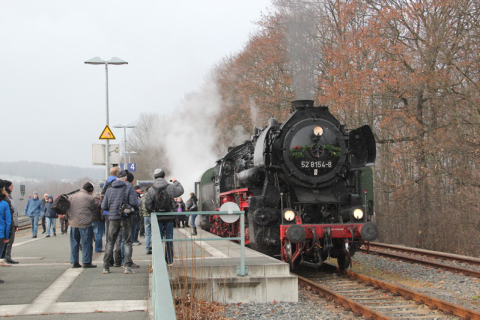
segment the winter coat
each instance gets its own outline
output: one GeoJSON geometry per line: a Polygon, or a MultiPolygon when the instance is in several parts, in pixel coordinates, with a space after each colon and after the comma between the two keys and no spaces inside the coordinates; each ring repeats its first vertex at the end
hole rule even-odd
{"type": "Polygon", "coordinates": [[[69,196],[70,207],[67,211],[68,220],[70,226],[77,228],[86,228],[91,226],[92,222],[92,218],[95,204],[93,196],[88,194],[87,190],[81,189],[80,191],[73,194],[69,196]]]}
{"type": "Polygon", "coordinates": [[[166,191],[172,201],[172,208],[176,211],[176,206],[173,199],[179,197],[183,194],[184,190],[182,186],[179,181],[175,181],[173,184],[169,184],[164,178],[158,178],[154,180],[153,186],[148,191],[145,197],[146,197],[145,204],[147,211],[152,212],[154,208],[155,189],[159,189],[166,186],[166,191]]]}
{"type": "Polygon", "coordinates": [[[181,212],[185,212],[186,211],[185,202],[184,204],[183,199],[181,202],[177,202],[176,205],[177,211],[178,213],[178,208],[181,208],[181,212]]]}
{"type": "Polygon", "coordinates": [[[40,213],[43,212],[43,207],[42,202],[39,198],[35,199],[34,198],[30,198],[28,201],[24,211],[24,215],[28,215],[30,217],[36,216],[40,216],[40,213]]]}
{"type": "Polygon", "coordinates": [[[137,199],[137,194],[134,190],[133,186],[129,183],[126,183],[120,180],[115,180],[112,184],[112,186],[107,190],[103,200],[101,208],[109,211],[109,220],[121,220],[119,209],[121,203],[125,204],[129,204],[135,208],[137,208],[141,205],[141,201],[137,199]],[[123,203],[121,198],[124,190],[123,203]]]}
{"type": "Polygon", "coordinates": [[[187,210],[190,211],[198,211],[198,200],[196,196],[192,196],[187,202],[187,210]],[[191,208],[194,207],[193,209],[191,208]]]}
{"type": "Polygon", "coordinates": [[[45,217],[50,218],[58,218],[58,216],[56,212],[52,209],[53,203],[53,197],[49,196],[48,199],[52,199],[52,202],[46,202],[44,207],[44,211],[45,217]]]}
{"type": "Polygon", "coordinates": [[[11,210],[13,208],[12,220],[12,224],[14,227],[18,227],[19,226],[18,217],[18,212],[15,208],[15,204],[13,199],[11,195],[11,193],[8,197],[8,198],[10,201],[10,206],[11,210]]]}
{"type": "Polygon", "coordinates": [[[10,231],[12,222],[11,215],[10,207],[6,200],[2,200],[6,198],[3,194],[0,201],[0,239],[9,239],[10,231]]]}
{"type": "Polygon", "coordinates": [[[104,221],[104,218],[103,213],[101,208],[102,200],[98,198],[94,198],[95,204],[93,213],[92,222],[97,222],[104,221]]]}
{"type": "MultiPolygon", "coordinates": [[[[112,176],[114,175],[110,176],[109,176],[107,180],[107,183],[114,183],[112,182],[116,180],[116,176],[112,176]]],[[[103,215],[109,215],[109,211],[107,210],[103,210],[103,215]]],[[[112,187],[111,186],[111,184],[110,186],[107,190],[112,187]]]]}
{"type": "Polygon", "coordinates": [[[146,196],[145,196],[141,198],[142,204],[139,208],[140,213],[140,217],[149,217],[151,216],[150,212],[147,211],[145,206],[146,196]]]}

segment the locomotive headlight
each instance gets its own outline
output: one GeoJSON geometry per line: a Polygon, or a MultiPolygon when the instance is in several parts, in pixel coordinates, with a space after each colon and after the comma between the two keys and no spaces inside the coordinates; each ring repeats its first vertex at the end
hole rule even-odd
{"type": "Polygon", "coordinates": [[[313,130],[314,135],[318,137],[322,136],[323,132],[323,128],[319,126],[316,126],[313,130]]]}
{"type": "Polygon", "coordinates": [[[285,209],[284,212],[284,216],[285,220],[289,221],[293,221],[295,217],[295,212],[291,209],[285,209]]]}
{"type": "Polygon", "coordinates": [[[353,211],[353,215],[355,219],[362,219],[364,215],[364,214],[363,210],[362,210],[358,208],[353,211]]]}

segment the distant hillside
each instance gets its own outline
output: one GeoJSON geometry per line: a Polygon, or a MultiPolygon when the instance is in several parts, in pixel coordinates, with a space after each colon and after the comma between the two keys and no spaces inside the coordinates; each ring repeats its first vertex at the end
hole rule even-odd
{"type": "Polygon", "coordinates": [[[37,162],[21,161],[16,162],[0,162],[0,180],[4,176],[13,176],[18,179],[23,177],[26,180],[48,181],[55,180],[76,180],[88,177],[93,180],[100,180],[104,178],[105,170],[104,168],[94,169],[60,165],[37,162]]]}

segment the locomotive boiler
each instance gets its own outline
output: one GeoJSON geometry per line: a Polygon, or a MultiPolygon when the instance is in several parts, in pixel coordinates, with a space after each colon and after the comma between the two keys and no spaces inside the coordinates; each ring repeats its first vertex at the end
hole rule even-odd
{"type": "MultiPolygon", "coordinates": [[[[371,129],[368,125],[349,131],[323,106],[315,107],[312,100],[293,101],[290,116],[281,124],[274,118],[269,119],[265,128],[255,130],[251,140],[230,149],[224,157],[218,160],[215,166],[205,172],[196,186],[200,206],[198,210],[215,211],[225,202],[236,202],[246,213],[246,242],[251,248],[272,256],[279,256],[293,268],[298,264],[317,267],[329,257],[336,258],[341,269],[347,268],[355,251],[365,242],[375,240],[379,232],[378,228],[371,220],[374,214],[372,166],[376,157],[375,139],[371,129]]],[[[202,216],[201,228],[224,237],[238,237],[240,233],[240,223],[225,223],[220,216],[202,216]]]]}

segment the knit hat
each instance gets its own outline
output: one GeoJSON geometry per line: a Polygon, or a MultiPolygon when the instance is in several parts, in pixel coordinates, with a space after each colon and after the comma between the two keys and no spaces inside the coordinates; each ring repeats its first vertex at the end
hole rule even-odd
{"type": "Polygon", "coordinates": [[[156,169],[154,172],[154,177],[155,179],[161,177],[159,178],[164,178],[165,176],[165,172],[161,169],[156,169]]]}
{"type": "Polygon", "coordinates": [[[93,184],[89,182],[87,182],[83,185],[83,189],[88,192],[93,192],[94,188],[93,184]]]}
{"type": "Polygon", "coordinates": [[[127,182],[131,182],[129,183],[133,182],[134,178],[134,175],[131,173],[127,171],[127,182]]]}
{"type": "Polygon", "coordinates": [[[134,190],[140,190],[138,193],[144,193],[142,189],[140,188],[142,187],[138,185],[134,187],[134,190]]]}
{"type": "Polygon", "coordinates": [[[35,194],[38,195],[38,192],[34,191],[33,194],[34,196],[35,194]]]}
{"type": "Polygon", "coordinates": [[[122,178],[127,176],[127,171],[125,170],[121,170],[123,171],[119,171],[117,175],[117,178],[122,178]]]}

